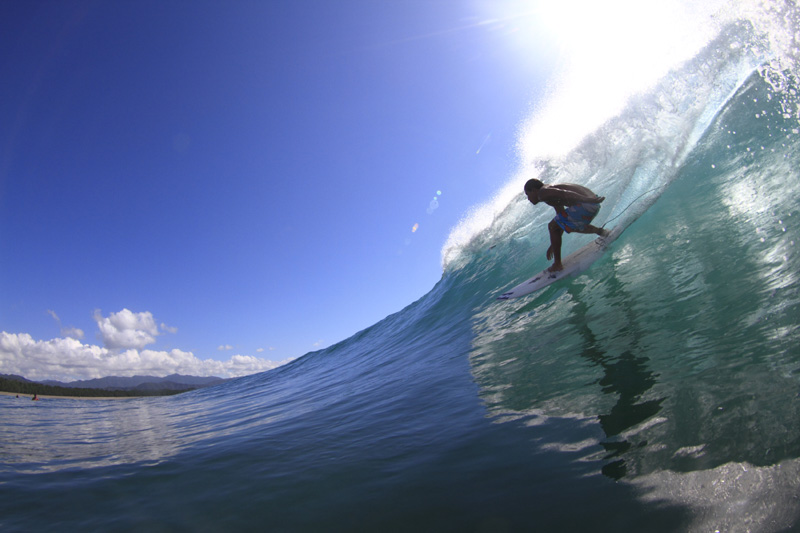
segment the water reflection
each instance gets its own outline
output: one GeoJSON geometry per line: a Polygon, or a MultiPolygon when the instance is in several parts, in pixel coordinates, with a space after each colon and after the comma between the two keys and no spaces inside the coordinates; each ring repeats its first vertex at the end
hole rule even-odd
{"type": "MultiPolygon", "coordinates": [[[[637,345],[641,334],[636,329],[636,323],[629,308],[621,307],[622,312],[628,316],[624,326],[620,328],[618,335],[630,340],[631,346],[616,357],[607,354],[587,323],[589,315],[588,307],[579,297],[575,297],[575,303],[572,316],[569,321],[584,340],[582,356],[603,369],[603,377],[597,381],[603,393],[617,397],[616,403],[604,414],[598,415],[598,420],[607,438],[600,443],[607,453],[605,459],[613,461],[603,466],[602,473],[618,481],[627,473],[627,466],[623,454],[635,446],[642,447],[646,445],[647,441],[631,442],[632,437],[626,437],[624,433],[650,419],[660,412],[664,398],[641,401],[646,392],[657,383],[656,374],[648,369],[649,358],[635,353],[641,351],[637,345]]],[[[614,284],[613,278],[610,283],[614,284]]]]}
{"type": "MultiPolygon", "coordinates": [[[[751,167],[724,172],[719,164],[712,175],[704,175],[709,159],[723,157],[725,145],[705,149],[683,169],[690,179],[678,180],[650,211],[586,274],[522,301],[486,307],[476,312],[471,365],[489,411],[497,420],[526,419],[532,423],[555,417],[597,422],[599,437],[595,444],[607,462],[603,473],[616,479],[666,470],[686,472],[717,467],[732,461],[767,466],[800,456],[798,433],[798,332],[798,226],[785,223],[797,218],[798,174],[786,171],[785,159],[796,165],[799,153],[795,145],[784,147],[762,140],[765,148],[751,167]],[[726,200],[730,186],[743,180],[770,200],[771,210],[748,212],[749,219],[732,218],[726,200]],[[721,222],[729,231],[719,231],[721,222]]],[[[729,142],[722,131],[714,143],[729,142]]]]}
{"type": "Polygon", "coordinates": [[[471,361],[474,376],[482,387],[482,397],[493,416],[502,421],[525,419],[528,424],[540,423],[550,417],[568,417],[586,421],[595,420],[604,435],[592,443],[562,442],[559,447],[566,449],[585,448],[588,455],[596,455],[597,445],[602,448],[603,474],[617,480],[629,473],[627,454],[646,445],[646,440],[637,437],[642,430],[660,421],[659,415],[666,397],[654,397],[652,390],[658,383],[658,374],[651,369],[648,349],[643,341],[647,333],[640,330],[625,287],[612,275],[599,284],[586,286],[575,283],[556,293],[548,300],[536,299],[515,309],[513,305],[486,308],[477,316],[471,361]]]}
{"type": "Polygon", "coordinates": [[[90,468],[133,463],[156,464],[174,455],[191,440],[171,423],[168,414],[173,413],[177,402],[162,398],[148,398],[129,400],[87,400],[49,399],[38,402],[24,402],[11,397],[0,397],[0,410],[3,422],[0,426],[0,472],[36,473],[78,468],[90,468]]]}

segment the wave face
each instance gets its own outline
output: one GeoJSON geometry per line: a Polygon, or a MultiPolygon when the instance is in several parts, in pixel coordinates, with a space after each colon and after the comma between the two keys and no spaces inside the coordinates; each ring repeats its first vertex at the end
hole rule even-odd
{"type": "MultiPolygon", "coordinates": [[[[490,203],[457,229],[443,251],[444,275],[428,295],[353,337],[277,369],[175,397],[124,401],[51,400],[34,404],[0,396],[0,528],[4,531],[60,530],[171,531],[536,530],[783,531],[800,524],[800,326],[800,206],[800,113],[798,109],[798,13],[788,1],[734,17],[709,44],[563,155],[527,159],[514,179],[518,194],[490,203]],[[520,186],[529,178],[583,183],[607,198],[595,223],[626,226],[626,231],[588,271],[523,299],[499,303],[494,297],[544,267],[549,213],[524,201],[520,186]]],[[[589,236],[565,236],[565,254],[588,242],[589,236]]]]}

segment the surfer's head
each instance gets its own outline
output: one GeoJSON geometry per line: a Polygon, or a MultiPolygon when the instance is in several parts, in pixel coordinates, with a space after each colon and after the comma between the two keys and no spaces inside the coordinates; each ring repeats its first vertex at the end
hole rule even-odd
{"type": "Polygon", "coordinates": [[[529,201],[535,205],[539,202],[539,190],[544,186],[543,182],[536,179],[531,179],[526,182],[524,187],[524,191],[529,201]]]}

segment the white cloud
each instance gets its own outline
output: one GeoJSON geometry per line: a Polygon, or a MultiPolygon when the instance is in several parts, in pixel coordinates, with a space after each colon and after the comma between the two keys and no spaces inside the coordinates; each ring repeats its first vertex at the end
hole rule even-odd
{"type": "MultiPolygon", "coordinates": [[[[104,318],[98,309],[94,315],[104,347],[82,343],[83,331],[76,328],[61,328],[62,337],[46,341],[33,339],[29,334],[0,333],[0,374],[17,374],[36,381],[52,379],[62,381],[70,381],[111,376],[121,376],[148,375],[161,377],[176,373],[197,376],[237,377],[269,370],[292,360],[275,361],[244,355],[234,355],[227,361],[198,359],[193,353],[175,349],[169,351],[144,349],[148,345],[154,343],[160,332],[151,312],[134,313],[126,308],[104,318]]],[[[160,327],[163,332],[174,333],[178,330],[161,322],[160,327]]],[[[48,312],[61,327],[60,319],[54,311],[48,312]]],[[[218,349],[228,351],[234,348],[230,345],[223,345],[218,349]]]]}
{"type": "Polygon", "coordinates": [[[229,345],[221,345],[216,349],[219,351],[229,351],[233,349],[233,346],[229,345]]]}
{"type": "MultiPolygon", "coordinates": [[[[191,353],[176,349],[168,351],[146,350],[130,348],[120,350],[81,343],[78,339],[60,338],[47,341],[35,340],[27,333],[15,334],[0,331],[0,373],[21,375],[29,379],[38,381],[52,379],[63,381],[98,378],[108,376],[122,376],[147,375],[161,377],[176,373],[197,376],[239,377],[272,369],[288,362],[289,360],[279,362],[243,355],[233,355],[229,361],[201,360],[191,353]]],[[[114,325],[116,331],[147,331],[136,329],[120,329],[114,325]]],[[[139,318],[143,315],[152,316],[148,313],[138,313],[139,318]]]]}
{"type": "Polygon", "coordinates": [[[157,325],[150,312],[133,313],[128,308],[116,313],[112,313],[104,319],[99,310],[95,311],[94,317],[100,330],[101,337],[105,346],[110,349],[141,349],[145,346],[156,341],[155,337],[159,334],[157,325]]]}
{"type": "Polygon", "coordinates": [[[81,339],[84,337],[84,333],[81,329],[73,327],[65,327],[63,326],[59,317],[53,310],[47,310],[47,313],[50,314],[59,326],[62,337],[68,337],[76,339],[81,339]]]}
{"type": "Polygon", "coordinates": [[[84,333],[82,329],[71,327],[61,327],[61,336],[75,339],[79,340],[84,338],[84,333]]]}

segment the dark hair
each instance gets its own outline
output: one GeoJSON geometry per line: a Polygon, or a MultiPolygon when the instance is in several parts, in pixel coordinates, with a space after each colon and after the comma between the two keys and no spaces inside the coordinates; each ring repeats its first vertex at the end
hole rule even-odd
{"type": "Polygon", "coordinates": [[[544,183],[536,179],[530,179],[525,183],[524,187],[524,191],[527,192],[531,190],[537,190],[543,187],[544,183]]]}

